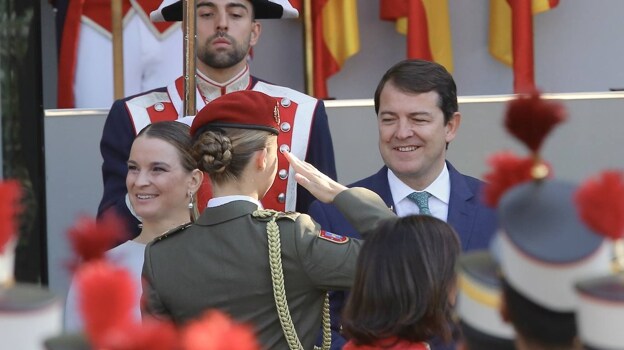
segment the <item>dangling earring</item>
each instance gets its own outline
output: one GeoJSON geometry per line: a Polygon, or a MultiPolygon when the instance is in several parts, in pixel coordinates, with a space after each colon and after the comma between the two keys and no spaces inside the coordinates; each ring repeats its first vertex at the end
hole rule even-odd
{"type": "Polygon", "coordinates": [[[197,205],[194,194],[191,192],[189,192],[190,201],[188,205],[190,216],[191,222],[195,222],[199,216],[199,212],[197,206],[197,205]]]}

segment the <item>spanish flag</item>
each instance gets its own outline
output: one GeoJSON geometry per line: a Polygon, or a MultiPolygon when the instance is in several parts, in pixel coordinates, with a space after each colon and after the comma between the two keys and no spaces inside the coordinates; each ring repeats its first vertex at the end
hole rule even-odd
{"type": "Polygon", "coordinates": [[[304,15],[309,19],[309,26],[306,24],[306,31],[311,31],[311,46],[306,45],[306,49],[308,62],[307,77],[311,81],[309,93],[318,98],[328,98],[327,79],[339,71],[346,60],[357,53],[360,49],[357,7],[357,0],[296,0],[290,2],[297,8],[304,11],[304,15]],[[310,13],[305,12],[309,7],[310,13]]]}
{"type": "Polygon", "coordinates": [[[452,47],[450,23],[448,8],[448,0],[380,0],[380,16],[382,20],[395,21],[397,31],[407,36],[407,57],[434,61],[444,66],[448,71],[453,71],[452,47]]]}
{"type": "Polygon", "coordinates": [[[535,88],[534,73],[533,30],[533,15],[552,9],[558,5],[559,0],[490,0],[490,25],[489,46],[490,54],[503,63],[513,67],[514,75],[514,92],[526,92],[535,88]]]}

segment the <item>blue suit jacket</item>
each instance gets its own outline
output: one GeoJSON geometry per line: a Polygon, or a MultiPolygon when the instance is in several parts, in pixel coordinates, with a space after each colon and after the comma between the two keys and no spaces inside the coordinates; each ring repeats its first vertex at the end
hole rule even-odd
{"type": "MultiPolygon", "coordinates": [[[[495,210],[486,206],[481,202],[480,197],[484,183],[478,179],[461,174],[447,161],[451,187],[447,221],[457,232],[461,241],[463,251],[486,249],[497,228],[497,218],[495,210]]],[[[333,205],[315,201],[310,205],[309,214],[326,231],[355,238],[361,238],[360,234],[353,228],[333,205]]],[[[388,168],[384,166],[380,171],[371,176],[349,185],[349,187],[365,187],[379,194],[389,207],[394,208],[394,202],[391,194],[387,176],[388,168]]],[[[340,328],[340,315],[348,293],[342,292],[333,292],[331,297],[332,325],[332,349],[341,349],[345,342],[338,332],[340,328]]],[[[453,347],[441,345],[434,341],[431,345],[432,350],[448,349],[453,347]]]]}

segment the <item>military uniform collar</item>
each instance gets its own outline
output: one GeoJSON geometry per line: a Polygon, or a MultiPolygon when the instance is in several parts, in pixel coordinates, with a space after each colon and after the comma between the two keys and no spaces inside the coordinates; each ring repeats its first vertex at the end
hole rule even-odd
{"type": "Polygon", "coordinates": [[[208,226],[215,225],[241,217],[247,215],[249,215],[258,209],[258,205],[250,201],[242,200],[235,200],[228,203],[214,207],[210,207],[206,208],[200,217],[196,222],[197,225],[204,226],[208,226]]]}
{"type": "Polygon", "coordinates": [[[258,206],[258,209],[263,209],[261,202],[254,198],[249,196],[241,195],[231,195],[229,196],[224,196],[211,198],[207,203],[207,207],[215,207],[219,206],[235,201],[246,201],[254,203],[258,206]]]}
{"type": "Polygon", "coordinates": [[[205,103],[207,103],[222,95],[232,92],[248,89],[251,83],[251,78],[248,65],[245,65],[242,71],[237,74],[231,79],[224,83],[219,83],[211,79],[207,76],[197,70],[197,79],[196,81],[197,87],[205,103]]]}

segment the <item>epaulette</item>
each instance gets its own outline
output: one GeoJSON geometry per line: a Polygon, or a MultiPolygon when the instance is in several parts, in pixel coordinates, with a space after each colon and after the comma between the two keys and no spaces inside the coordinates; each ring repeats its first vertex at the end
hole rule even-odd
{"type": "Polygon", "coordinates": [[[184,231],[186,229],[192,225],[192,222],[188,222],[168,230],[158,237],[154,239],[155,242],[159,241],[184,231]]]}
{"type": "Polygon", "coordinates": [[[290,211],[288,212],[283,212],[277,211],[270,209],[260,209],[253,212],[252,215],[255,218],[261,221],[268,221],[274,218],[276,219],[274,220],[287,219],[295,221],[300,214],[300,213],[290,211]]]}
{"type": "Polygon", "coordinates": [[[289,212],[280,212],[276,219],[278,220],[281,219],[289,219],[293,221],[297,221],[295,220],[299,217],[300,213],[291,211],[287,211],[289,212]]]}

